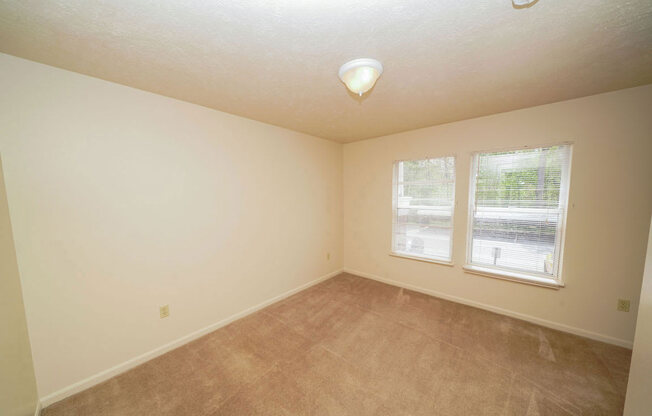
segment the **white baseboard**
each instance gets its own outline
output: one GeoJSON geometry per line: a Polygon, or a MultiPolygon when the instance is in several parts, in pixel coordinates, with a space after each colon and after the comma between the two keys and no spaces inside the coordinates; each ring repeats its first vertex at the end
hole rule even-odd
{"type": "Polygon", "coordinates": [[[40,416],[41,411],[42,407],[41,402],[40,400],[37,400],[34,416],[40,416]]]}
{"type": "Polygon", "coordinates": [[[512,317],[561,331],[581,336],[595,340],[631,349],[633,345],[632,341],[625,340],[567,325],[539,318],[529,315],[474,301],[429,289],[424,288],[385,278],[372,274],[352,269],[344,268],[344,272],[367,278],[395,286],[400,287],[433,296],[444,299],[512,317]]]}
{"type": "Polygon", "coordinates": [[[87,389],[119,374],[129,370],[143,363],[192,341],[200,337],[227,325],[232,322],[244,317],[281,300],[341,273],[343,269],[339,269],[334,271],[265,301],[226,318],[175,340],[89,377],[41,398],[37,409],[40,414],[41,406],[46,407],[74,394],[87,389]]]}

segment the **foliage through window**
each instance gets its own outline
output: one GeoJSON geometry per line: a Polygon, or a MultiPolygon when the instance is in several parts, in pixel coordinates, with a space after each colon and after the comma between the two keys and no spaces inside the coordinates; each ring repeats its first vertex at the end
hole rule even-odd
{"type": "Polygon", "coordinates": [[[470,226],[468,257],[470,264],[487,268],[528,273],[557,280],[560,271],[561,251],[568,196],[570,153],[570,146],[563,145],[550,147],[491,153],[479,153],[474,155],[471,199],[470,226]]]}
{"type": "Polygon", "coordinates": [[[394,168],[393,228],[392,251],[396,254],[447,262],[451,261],[451,251],[455,182],[455,157],[438,158],[396,162],[394,168]]]}

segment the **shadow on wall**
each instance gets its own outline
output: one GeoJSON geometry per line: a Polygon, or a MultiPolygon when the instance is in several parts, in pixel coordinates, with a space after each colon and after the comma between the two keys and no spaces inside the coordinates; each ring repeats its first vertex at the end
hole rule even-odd
{"type": "Polygon", "coordinates": [[[28,336],[21,286],[15,252],[2,167],[2,161],[0,157],[0,335],[0,415],[7,416],[29,416],[34,415],[38,399],[30,343],[28,336]]]}

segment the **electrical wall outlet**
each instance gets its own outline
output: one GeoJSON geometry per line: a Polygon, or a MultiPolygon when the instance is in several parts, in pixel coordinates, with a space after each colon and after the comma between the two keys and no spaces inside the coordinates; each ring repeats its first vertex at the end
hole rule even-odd
{"type": "Polygon", "coordinates": [[[618,299],[617,308],[618,311],[627,312],[629,312],[630,308],[630,300],[622,299],[618,299]]]}
{"type": "Polygon", "coordinates": [[[168,317],[170,313],[169,309],[169,305],[162,305],[164,306],[160,306],[159,311],[160,309],[160,318],[164,318],[168,317]]]}

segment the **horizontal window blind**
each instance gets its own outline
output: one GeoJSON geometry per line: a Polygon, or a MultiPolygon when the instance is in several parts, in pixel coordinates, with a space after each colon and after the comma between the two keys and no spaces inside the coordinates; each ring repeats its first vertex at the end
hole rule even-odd
{"type": "Polygon", "coordinates": [[[474,154],[474,188],[471,195],[470,242],[468,257],[471,264],[490,268],[524,272],[555,278],[559,277],[559,266],[561,259],[561,247],[568,196],[570,146],[562,145],[513,151],[474,154]]]}
{"type": "Polygon", "coordinates": [[[451,251],[455,182],[455,157],[438,158],[396,162],[394,168],[393,228],[392,251],[397,254],[447,262],[451,260],[451,251]]]}

